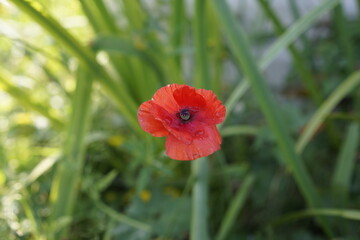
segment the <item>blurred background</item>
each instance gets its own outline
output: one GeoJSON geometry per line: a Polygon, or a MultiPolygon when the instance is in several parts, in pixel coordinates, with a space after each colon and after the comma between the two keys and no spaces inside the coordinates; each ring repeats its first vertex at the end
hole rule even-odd
{"type": "Polygon", "coordinates": [[[128,240],[285,239],[359,239],[360,201],[359,135],[360,105],[359,82],[360,0],[249,0],[245,1],[197,0],[0,0],[0,239],[124,239],[128,240]],[[218,127],[223,138],[222,149],[206,158],[192,162],[171,160],[165,155],[164,140],[143,132],[137,122],[137,110],[141,103],[150,99],[159,88],[172,83],[186,84],[213,90],[228,109],[226,121],[218,127]],[[199,202],[194,201],[199,190],[204,198],[199,202]]]}

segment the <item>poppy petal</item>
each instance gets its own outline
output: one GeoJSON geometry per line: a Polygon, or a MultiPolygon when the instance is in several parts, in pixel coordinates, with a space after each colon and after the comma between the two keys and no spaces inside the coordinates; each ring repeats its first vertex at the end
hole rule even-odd
{"type": "Polygon", "coordinates": [[[191,144],[187,144],[179,140],[175,137],[173,135],[169,134],[166,139],[166,153],[170,158],[178,160],[194,160],[201,157],[207,156],[211,154],[220,149],[221,137],[216,127],[217,126],[208,126],[205,130],[206,137],[202,137],[194,138],[191,144]]]}
{"type": "Polygon", "coordinates": [[[201,89],[197,89],[196,92],[201,95],[202,95],[206,102],[206,107],[203,111],[199,112],[199,117],[198,115],[200,121],[210,124],[218,124],[224,121],[226,114],[226,109],[224,105],[222,103],[216,96],[213,91],[209,90],[201,89]]]}
{"type": "Polygon", "coordinates": [[[194,108],[201,109],[205,107],[206,103],[204,97],[197,93],[195,89],[195,88],[184,85],[184,86],[175,90],[173,94],[174,98],[181,108],[189,107],[194,108]]]}
{"type": "Polygon", "coordinates": [[[151,134],[156,137],[160,137],[167,136],[169,133],[164,126],[161,121],[157,120],[153,114],[152,108],[153,104],[152,100],[149,101],[145,102],[140,106],[140,107],[138,111],[138,120],[143,130],[150,133],[151,134]]]}
{"type": "Polygon", "coordinates": [[[191,143],[193,139],[192,133],[188,131],[186,131],[184,127],[176,116],[175,114],[171,114],[168,112],[163,108],[157,104],[153,102],[151,104],[151,110],[153,114],[154,118],[162,123],[164,128],[171,134],[175,136],[178,140],[183,142],[187,144],[191,143]]]}
{"type": "Polygon", "coordinates": [[[179,110],[179,106],[175,99],[173,95],[174,91],[180,88],[184,85],[174,84],[170,84],[168,85],[163,87],[158,90],[154,95],[152,99],[155,103],[163,108],[168,112],[171,113],[176,112],[179,110]]]}

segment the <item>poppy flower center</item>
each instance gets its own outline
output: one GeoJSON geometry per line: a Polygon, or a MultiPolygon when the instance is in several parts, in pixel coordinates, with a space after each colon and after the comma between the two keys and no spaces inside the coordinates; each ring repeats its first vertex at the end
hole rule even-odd
{"type": "Polygon", "coordinates": [[[186,109],[182,109],[179,114],[180,117],[182,121],[188,121],[191,117],[190,111],[186,109]]]}

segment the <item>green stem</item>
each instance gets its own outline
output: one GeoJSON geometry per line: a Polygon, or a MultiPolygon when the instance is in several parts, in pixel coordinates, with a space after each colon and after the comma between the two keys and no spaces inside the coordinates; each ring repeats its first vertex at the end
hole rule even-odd
{"type": "MultiPolygon", "coordinates": [[[[192,197],[192,213],[190,239],[194,240],[205,240],[209,239],[208,230],[208,158],[201,158],[192,162],[192,174],[195,181],[193,186],[192,197]]],[[[195,47],[196,67],[198,70],[196,73],[194,82],[196,87],[206,88],[211,86],[209,80],[209,71],[207,61],[206,47],[205,24],[205,6],[206,0],[195,0],[194,37],[195,47]]]]}
{"type": "MultiPolygon", "coordinates": [[[[297,183],[309,206],[313,208],[321,206],[321,202],[314,185],[300,157],[295,151],[295,147],[289,133],[284,126],[287,126],[283,122],[279,108],[271,94],[270,90],[257,67],[254,59],[250,52],[251,48],[245,33],[241,27],[237,23],[234,17],[225,2],[221,0],[211,0],[213,6],[218,18],[222,25],[224,33],[228,40],[230,49],[232,50],[236,60],[251,84],[253,92],[268,123],[274,135],[282,157],[293,173],[296,183],[297,183]]],[[[325,219],[319,219],[321,225],[326,233],[332,236],[332,231],[325,219]]]]}
{"type": "Polygon", "coordinates": [[[192,174],[195,180],[193,187],[192,194],[192,214],[190,234],[190,239],[195,240],[205,240],[209,239],[208,232],[208,226],[207,222],[208,216],[208,158],[201,158],[192,162],[192,174]]]}

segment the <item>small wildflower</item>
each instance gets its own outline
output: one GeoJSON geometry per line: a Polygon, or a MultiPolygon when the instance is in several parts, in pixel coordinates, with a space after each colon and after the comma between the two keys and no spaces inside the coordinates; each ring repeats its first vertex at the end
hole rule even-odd
{"type": "Polygon", "coordinates": [[[166,153],[170,158],[178,160],[192,160],[209,155],[220,149],[220,145],[222,141],[221,137],[215,125],[224,121],[226,112],[225,107],[211,90],[197,89],[186,85],[172,84],[161,88],[157,91],[151,100],[143,103],[140,107],[138,113],[138,119],[142,129],[156,137],[162,137],[166,136],[166,153]]]}
{"type": "Polygon", "coordinates": [[[120,146],[124,143],[125,139],[123,136],[119,135],[115,135],[110,137],[107,139],[108,144],[109,144],[114,147],[116,147],[120,146]]]}
{"type": "Polygon", "coordinates": [[[146,190],[144,190],[140,193],[140,197],[142,201],[146,203],[149,202],[152,196],[150,191],[146,190]]]}

